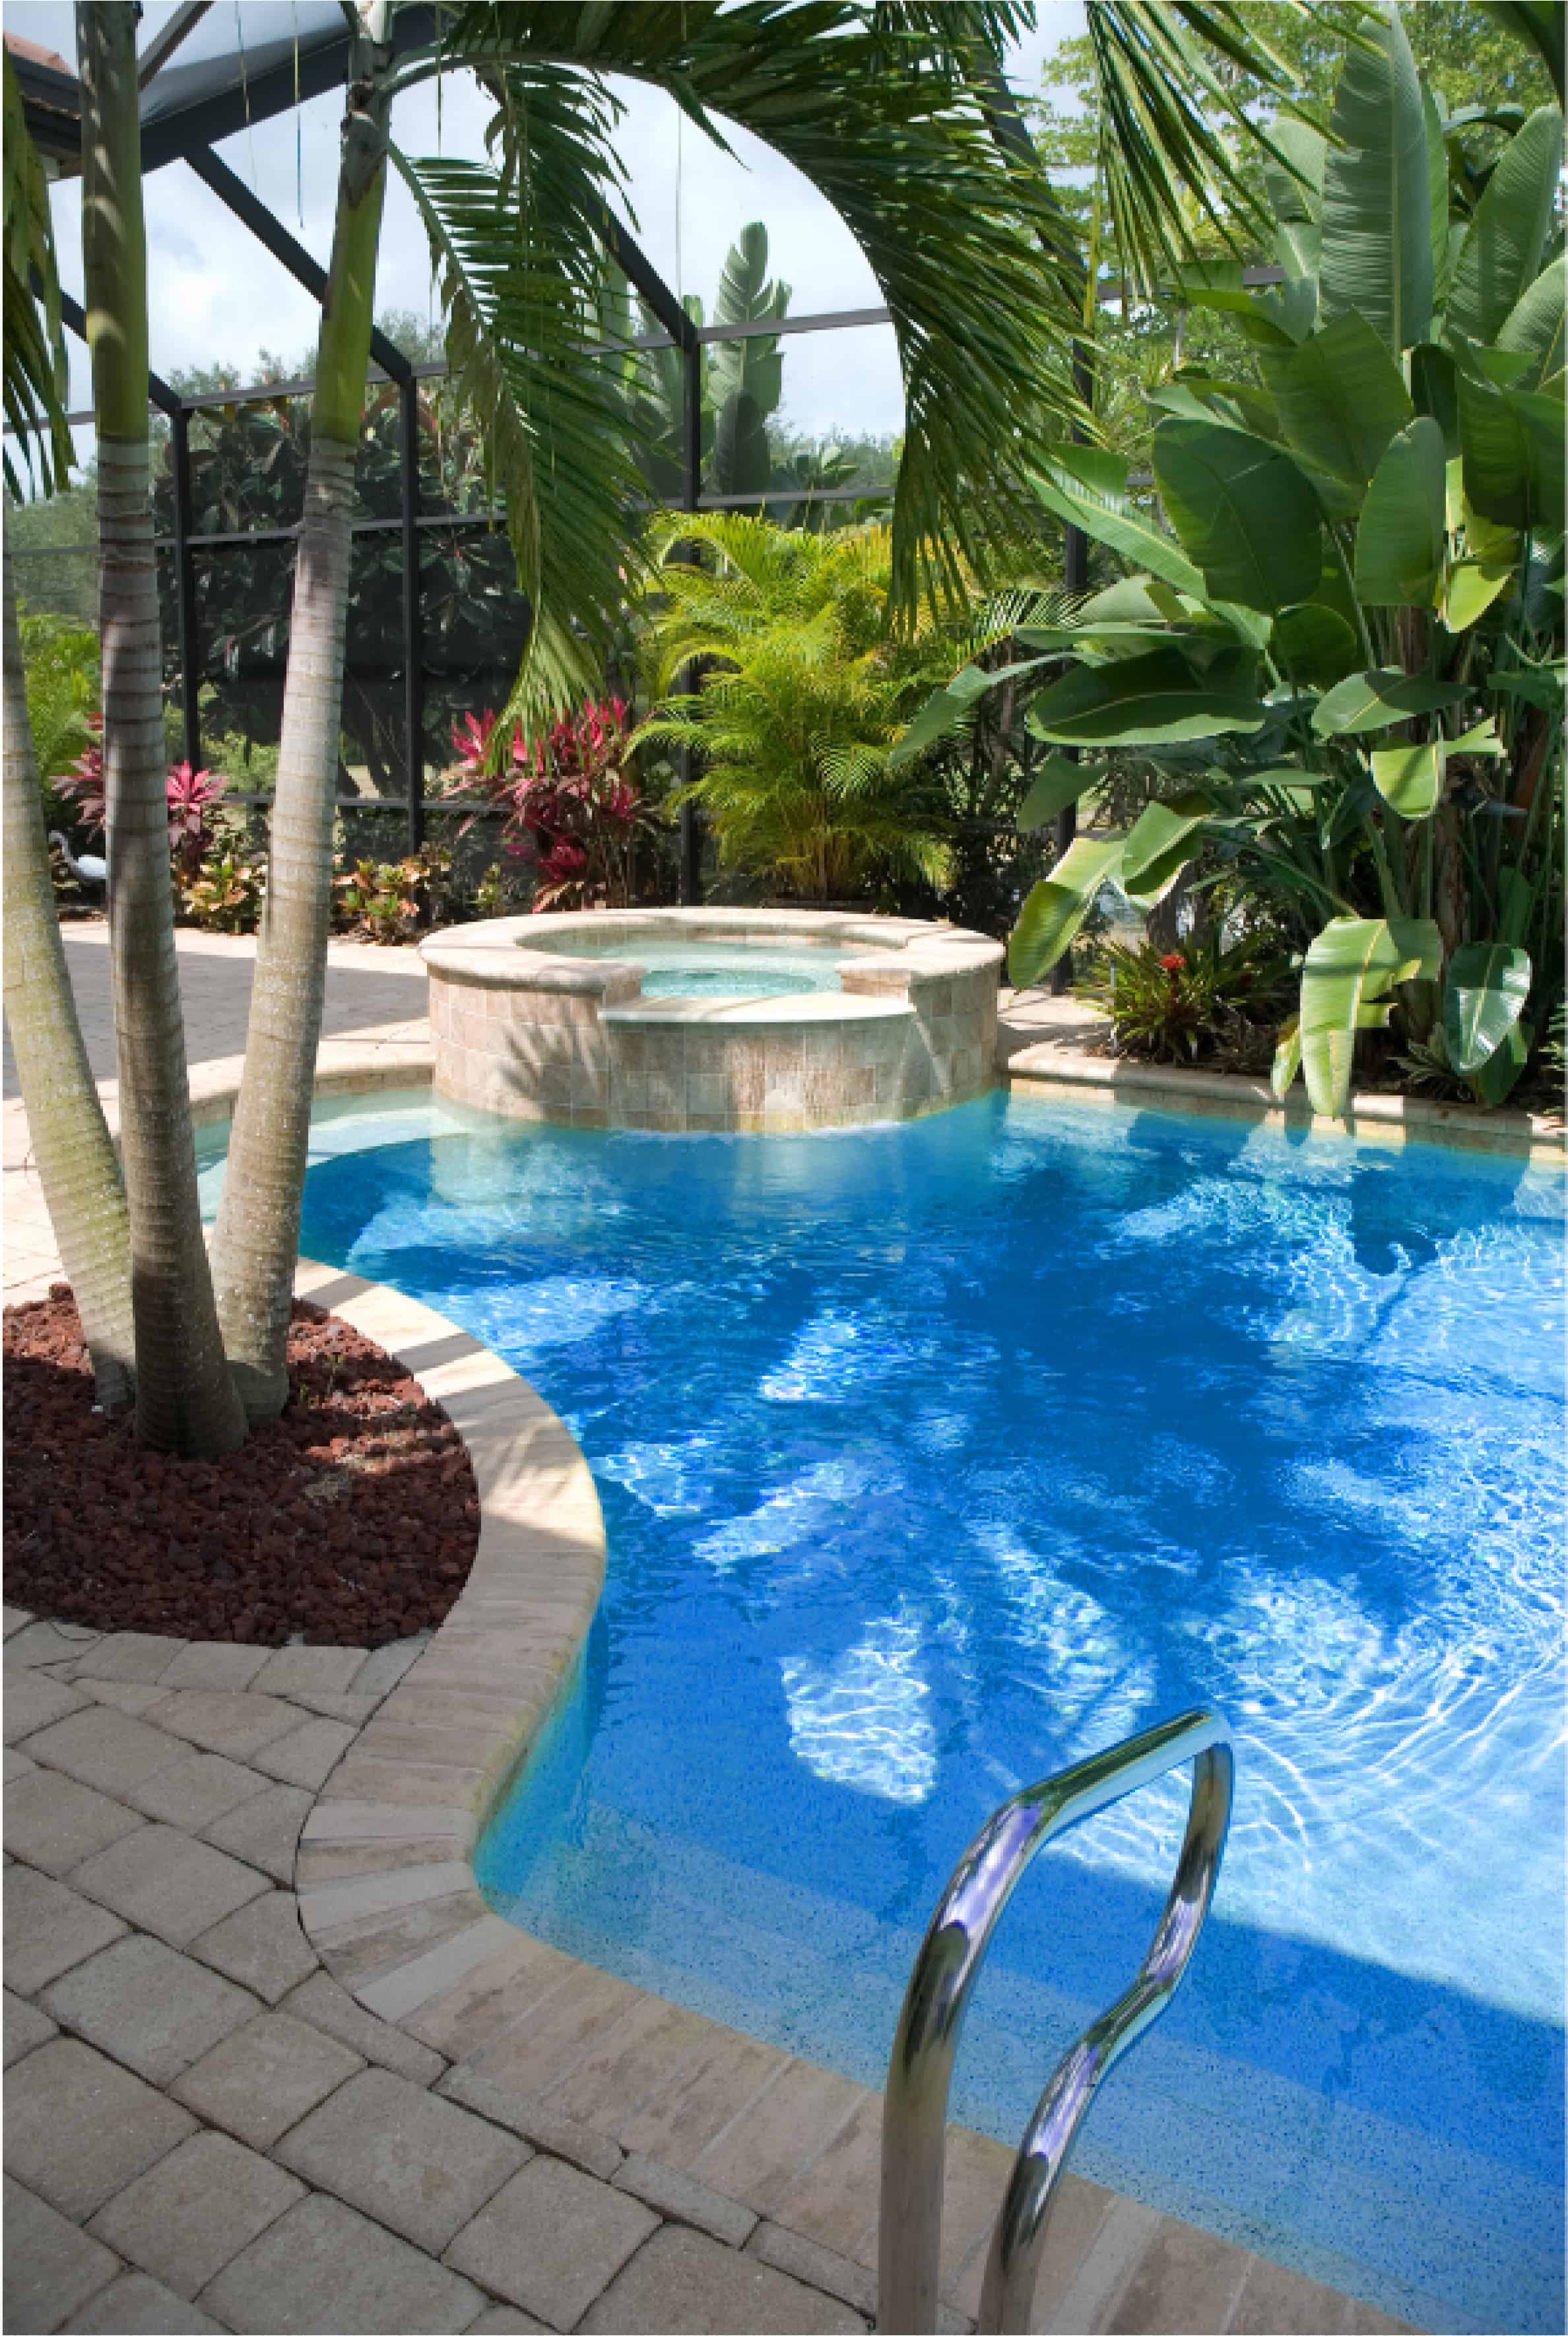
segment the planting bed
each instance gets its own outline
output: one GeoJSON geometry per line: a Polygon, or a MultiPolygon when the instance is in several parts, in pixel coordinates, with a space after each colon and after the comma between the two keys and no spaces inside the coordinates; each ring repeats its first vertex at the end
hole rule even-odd
{"type": "Polygon", "coordinates": [[[216,1464],[173,1459],[141,1449],[128,1417],[109,1418],[93,1409],[93,1376],[68,1286],[55,1283],[48,1299],[5,1312],[5,1599],[37,1614],[102,1629],[250,1643],[375,1646],[439,1624],[464,1586],[477,1547],[480,1504],[472,1469],[458,1432],[396,1359],[322,1309],[297,1301],[289,1343],[290,1400],[280,1418],[256,1430],[241,1450],[216,1464]]]}

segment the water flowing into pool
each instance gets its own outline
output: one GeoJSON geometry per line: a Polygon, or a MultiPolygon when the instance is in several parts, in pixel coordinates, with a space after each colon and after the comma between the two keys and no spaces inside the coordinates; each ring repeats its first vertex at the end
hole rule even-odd
{"type": "Polygon", "coordinates": [[[755,998],[839,990],[838,962],[855,953],[848,949],[713,942],[682,939],[667,941],[614,936],[602,941],[550,942],[550,953],[594,958],[623,958],[646,967],[641,993],[648,998],[755,998]]]}
{"type": "MultiPolygon", "coordinates": [[[[1078,2167],[1436,2329],[1563,2326],[1563,1181],[1515,1164],[1158,1116],[990,1100],[908,1127],[796,1139],[611,1135],[501,1125],[436,1136],[417,1118],[326,1122],[308,1183],[303,1248],[414,1292],[502,1351],[564,1414],[592,1463],[609,1529],[609,1580],[575,1689],[482,1848],[491,1903],[562,1948],[876,2085],[919,1935],[950,1868],[987,1813],[1018,1786],[1194,1702],[1222,1707],[1238,1734],[1236,1821],[1213,1917],[1177,2006],[1107,2086],[1086,2127],[1078,2167]]],[[[1008,1912],[964,2036],[954,2114],[1014,2140],[1056,2054],[1135,1968],[1164,1897],[1184,1804],[1184,1778],[1096,1819],[1041,1859],[1008,1912]]]]}

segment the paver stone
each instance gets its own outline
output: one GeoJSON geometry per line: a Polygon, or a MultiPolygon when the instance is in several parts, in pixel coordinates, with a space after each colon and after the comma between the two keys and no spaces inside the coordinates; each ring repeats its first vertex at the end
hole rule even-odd
{"type": "Polygon", "coordinates": [[[5,1971],[9,1985],[20,1994],[32,1994],[121,1935],[125,1926],[112,1913],[83,1898],[68,1886],[22,1864],[7,1866],[4,1877],[5,1971]]]}
{"type": "Polygon", "coordinates": [[[613,2331],[613,2336],[662,2336],[662,2331],[748,2331],[750,2335],[806,2336],[806,2331],[860,2331],[864,2325],[859,2315],[837,2299],[823,2294],[747,2254],[739,2253],[694,2230],[671,2225],[662,2229],[642,2247],[589,2312],[581,2325],[588,2331],[613,2331]]]}
{"type": "Polygon", "coordinates": [[[560,2329],[573,2329],[586,2310],[657,2225],[657,2218],[637,2201],[556,2160],[537,2156],[464,2228],[448,2249],[445,2260],[502,2296],[560,2329]]]}
{"type": "Polygon", "coordinates": [[[82,2220],[190,2134],[195,2122],[188,2113],[122,2067],[74,2038],[60,2038],[29,2055],[14,2068],[6,2081],[5,2149],[6,2169],[73,2219],[82,2220]]]}
{"type": "Polygon", "coordinates": [[[51,2331],[113,2277],[119,2263],[109,2249],[90,2237],[22,2184],[6,2177],[4,2186],[4,2323],[8,2336],[32,2336],[32,2331],[51,2331]]]}
{"type": "Polygon", "coordinates": [[[229,2031],[250,2020],[257,2009],[254,1997],[151,1936],[137,1934],[121,1939],[54,1983],[44,1997],[46,2009],[56,2020],[156,2085],[165,2086],[229,2031]]]}
{"type": "Polygon", "coordinates": [[[287,2213],[210,2282],[198,2301],[229,2328],[251,2336],[391,2336],[467,2328],[485,2300],[472,2284],[332,2197],[312,2195],[287,2213]]]}
{"type": "Polygon", "coordinates": [[[86,1699],[72,1687],[49,1676],[24,1671],[6,1673],[2,1730],[7,1745],[25,1738],[82,1708],[86,1699]]]}
{"type": "Polygon", "coordinates": [[[281,2162],[436,2253],[526,2159],[527,2146],[469,2113],[383,2069],[370,2069],[346,2084],[289,2135],[276,2152],[281,2162]]]}
{"type": "Polygon", "coordinates": [[[255,1899],[190,1942],[190,1952],[273,2005],[317,1969],[317,1956],[303,1934],[293,1893],[274,1891],[255,1899]]]}
{"type": "Polygon", "coordinates": [[[6,1786],[4,1800],[5,1838],[10,1853],[57,1876],[141,1825],[142,1819],[133,1811],[64,1775],[37,1767],[32,1774],[6,1786]]]}
{"type": "Polygon", "coordinates": [[[151,1825],[75,1869],[73,1879],[84,1893],[172,1945],[181,1946],[267,1888],[263,1876],[219,1850],[168,1826],[151,1825]]]}
{"type": "Polygon", "coordinates": [[[201,2117],[258,2149],[266,2149],[365,2065],[359,2056],[317,2029],[284,2013],[269,2012],[224,2038],[190,2068],[172,2088],[173,2096],[201,2117]]]}
{"type": "Polygon", "coordinates": [[[92,2220],[91,2233],[189,2301],[238,2253],[305,2195],[302,2185],[284,2170],[221,2133],[198,2132],[105,2205],[92,2220]]]}
{"type": "Polygon", "coordinates": [[[116,2279],[68,2323],[66,2336],[223,2336],[218,2322],[142,2272],[132,2272],[116,2279]]]}
{"type": "MultiPolygon", "coordinates": [[[[179,1740],[132,1715],[103,1703],[92,1703],[49,1726],[28,1742],[29,1753],[37,1760],[113,1796],[186,1756],[179,1740]]],[[[7,1711],[12,1698],[7,1689],[7,1711]]]]}
{"type": "Polygon", "coordinates": [[[56,2024],[36,2007],[6,1989],[4,1992],[4,2065],[7,2068],[57,2033],[56,2024]]]}
{"type": "Polygon", "coordinates": [[[313,1793],[287,1785],[273,1784],[263,1792],[245,1801],[203,1830],[208,1840],[285,1884],[292,1883],[298,1836],[313,1802],[313,1793]]]}
{"type": "Polygon", "coordinates": [[[198,1833],[243,1802],[268,1789],[268,1780],[251,1768],[218,1754],[191,1753],[127,1789],[126,1797],[147,1816],[191,1833],[198,1833]]]}

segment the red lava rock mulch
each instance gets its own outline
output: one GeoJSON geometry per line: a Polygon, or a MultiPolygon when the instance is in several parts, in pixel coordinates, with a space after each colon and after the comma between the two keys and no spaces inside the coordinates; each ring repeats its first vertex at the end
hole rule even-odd
{"type": "Polygon", "coordinates": [[[255,1430],[242,1449],[215,1464],[170,1458],[141,1448],[130,1420],[94,1413],[93,1375],[68,1286],[56,1283],[48,1299],[4,1311],[5,1600],[38,1614],[101,1629],[278,1646],[297,1638],[315,1645],[375,1646],[441,1622],[463,1588],[477,1549],[480,1505],[472,1466],[457,1431],[396,1359],[319,1309],[296,1301],[287,1349],[291,1397],[279,1418],[255,1430]]]}

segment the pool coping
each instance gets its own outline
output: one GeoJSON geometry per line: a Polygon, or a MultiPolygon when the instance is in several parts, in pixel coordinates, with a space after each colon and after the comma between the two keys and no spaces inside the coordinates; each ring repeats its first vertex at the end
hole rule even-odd
{"type": "Polygon", "coordinates": [[[1181,1112],[1198,1117],[1243,1120],[1337,1139],[1395,1146],[1417,1143],[1525,1160],[1530,1165],[1561,1167],[1568,1163],[1568,1127],[1541,1114],[1517,1110],[1492,1110],[1401,1094],[1355,1092],[1343,1122],[1317,1114],[1299,1084],[1281,1099],[1265,1079],[1229,1072],[1183,1068],[1090,1052],[1071,1040],[1093,1017],[1081,1001],[1072,1001],[1073,1024],[1063,1021],[1061,1036],[1025,1036],[1032,1026],[1010,1019],[1016,992],[998,1007],[998,1082],[1024,1099],[1181,1112]]]}

